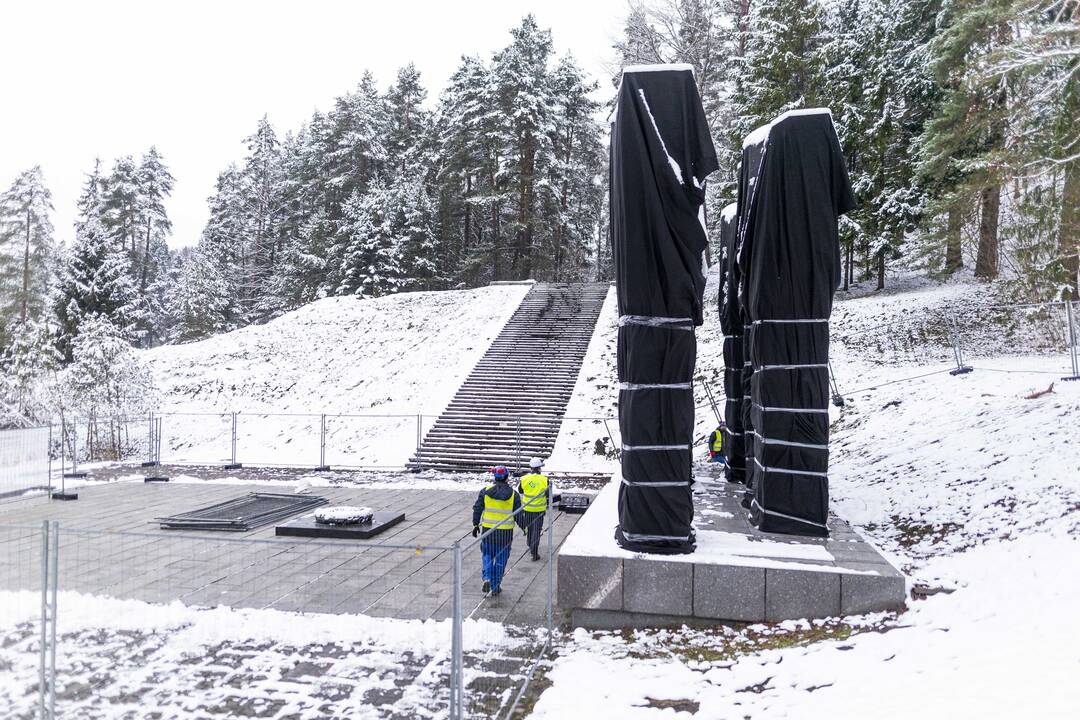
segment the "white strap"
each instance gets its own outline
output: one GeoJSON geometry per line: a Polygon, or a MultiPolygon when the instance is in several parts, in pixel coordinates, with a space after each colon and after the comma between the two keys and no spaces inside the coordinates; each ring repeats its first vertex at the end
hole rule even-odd
{"type": "Polygon", "coordinates": [[[763,406],[754,402],[753,407],[761,410],[765,412],[807,413],[824,414],[829,414],[829,409],[811,408],[795,408],[779,407],[763,406]]]}
{"type": "Polygon", "coordinates": [[[751,502],[752,506],[764,514],[783,518],[827,529],[827,525],[820,523],[774,511],[765,509],[757,501],[755,497],[751,502]]]}
{"type": "Polygon", "coordinates": [[[620,317],[618,322],[619,326],[630,325],[640,325],[656,327],[668,327],[674,329],[689,330],[693,330],[693,318],[686,317],[682,318],[655,316],[631,315],[624,315],[620,317]]]}
{"type": "Polygon", "coordinates": [[[751,433],[761,440],[764,445],[776,445],[796,447],[818,450],[823,450],[827,451],[829,447],[828,445],[800,443],[798,442],[781,440],[773,438],[768,438],[755,431],[751,433]]]}
{"type": "Polygon", "coordinates": [[[689,485],[689,481],[660,481],[634,482],[630,481],[625,478],[622,478],[622,484],[632,487],[686,487],[689,485]]]}
{"type": "Polygon", "coordinates": [[[663,389],[682,390],[688,390],[692,389],[692,383],[649,384],[643,383],[624,383],[619,384],[619,389],[632,391],[637,390],[663,389]]]}
{"type": "Polygon", "coordinates": [[[789,469],[776,467],[770,467],[764,466],[755,456],[754,461],[764,472],[770,472],[809,476],[827,478],[828,477],[827,473],[789,469]]]}
{"type": "Polygon", "coordinates": [[[624,444],[621,446],[623,451],[655,451],[678,450],[689,449],[691,445],[687,444],[661,445],[644,445],[632,446],[624,444]]]}

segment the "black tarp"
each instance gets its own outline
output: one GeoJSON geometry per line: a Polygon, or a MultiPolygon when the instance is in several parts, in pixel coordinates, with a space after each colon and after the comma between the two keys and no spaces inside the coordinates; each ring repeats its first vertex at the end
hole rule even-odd
{"type": "Polygon", "coordinates": [[[726,461],[725,477],[730,482],[744,483],[745,479],[746,454],[745,450],[742,413],[743,393],[743,321],[738,300],[737,280],[734,276],[738,220],[736,203],[732,203],[723,209],[719,222],[720,248],[718,267],[720,281],[719,300],[719,320],[723,335],[724,389],[725,393],[723,450],[726,461]]]}
{"type": "Polygon", "coordinates": [[[610,200],[611,228],[620,324],[618,335],[619,419],[622,443],[617,541],[624,547],[647,552],[689,552],[694,548],[691,457],[694,416],[692,382],[696,353],[695,326],[702,324],[706,235],[704,220],[705,178],[719,167],[694,79],[688,66],[657,66],[648,68],[627,68],[622,77],[611,135],[610,200]]]}
{"type": "Polygon", "coordinates": [[[751,518],[764,531],[827,536],[828,500],[828,324],[834,292],[841,278],[837,218],[855,206],[841,149],[828,110],[787,113],[769,125],[757,180],[750,189],[745,226],[741,226],[737,262],[740,275],[739,299],[748,322],[748,357],[751,364],[749,422],[753,435],[748,461],[753,464],[751,518]]]}
{"type": "Polygon", "coordinates": [[[744,140],[740,162],[737,195],[736,251],[731,266],[731,275],[735,290],[735,296],[730,302],[733,322],[738,321],[739,326],[736,330],[739,340],[737,351],[742,365],[739,386],[740,394],[737,399],[738,415],[744,443],[739,447],[744,468],[743,481],[747,487],[742,503],[747,508],[751,507],[756,467],[751,459],[752,441],[754,431],[751,400],[753,369],[750,360],[750,321],[739,295],[743,282],[743,269],[739,262],[739,254],[751,220],[750,212],[768,137],[769,126],[763,126],[752,133],[744,140]]]}

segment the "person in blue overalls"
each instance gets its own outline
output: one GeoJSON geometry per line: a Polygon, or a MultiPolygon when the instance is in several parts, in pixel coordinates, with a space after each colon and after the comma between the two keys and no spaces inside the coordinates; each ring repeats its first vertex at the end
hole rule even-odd
{"type": "Polygon", "coordinates": [[[494,482],[481,490],[473,507],[473,538],[485,533],[480,543],[483,562],[483,580],[482,591],[494,597],[501,593],[501,582],[511,550],[514,525],[521,522],[519,511],[522,507],[521,496],[508,484],[509,474],[506,466],[498,465],[492,471],[494,482]]]}

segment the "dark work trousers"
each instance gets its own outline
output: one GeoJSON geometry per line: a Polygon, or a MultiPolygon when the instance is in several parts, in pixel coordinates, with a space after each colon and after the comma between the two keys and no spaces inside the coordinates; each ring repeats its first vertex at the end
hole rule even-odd
{"type": "Polygon", "coordinates": [[[544,525],[545,512],[537,512],[523,511],[528,548],[533,555],[538,554],[538,550],[540,538],[544,525]]]}

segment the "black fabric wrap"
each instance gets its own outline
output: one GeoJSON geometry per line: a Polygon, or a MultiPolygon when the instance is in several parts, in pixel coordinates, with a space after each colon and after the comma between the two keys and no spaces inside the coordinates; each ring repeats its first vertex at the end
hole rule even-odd
{"type": "Polygon", "coordinates": [[[615,537],[624,548],[648,552],[690,552],[694,549],[691,455],[694,421],[692,382],[697,347],[692,327],[703,323],[704,261],[707,238],[702,222],[706,177],[719,167],[693,76],[687,69],[623,73],[610,144],[610,185],[611,231],[619,313],[625,320],[618,332],[618,370],[620,383],[638,385],[686,385],[675,388],[620,389],[619,418],[623,449],[621,460],[623,482],[619,491],[619,524],[615,537]],[[634,318],[672,318],[665,327],[634,322],[634,318]],[[634,446],[683,446],[677,449],[638,449],[634,446]]]}
{"type": "Polygon", "coordinates": [[[748,206],[741,207],[736,269],[740,277],[739,300],[747,323],[745,355],[752,365],[742,378],[751,398],[742,415],[748,431],[748,494],[753,522],[764,531],[821,536],[828,535],[828,380],[829,319],[835,290],[841,277],[837,217],[855,207],[843,156],[829,113],[792,113],[773,122],[767,134],[744,150],[743,163],[760,148],[758,170],[753,182],[745,166],[740,177],[739,199],[747,198],[748,206]]]}

